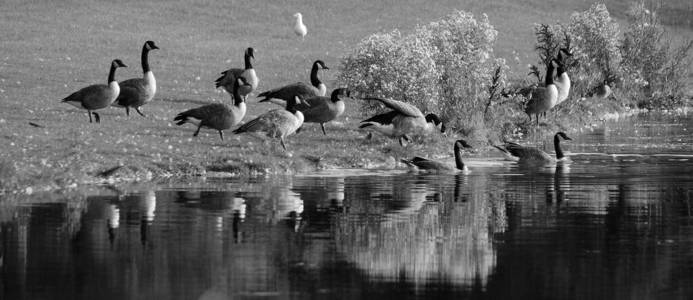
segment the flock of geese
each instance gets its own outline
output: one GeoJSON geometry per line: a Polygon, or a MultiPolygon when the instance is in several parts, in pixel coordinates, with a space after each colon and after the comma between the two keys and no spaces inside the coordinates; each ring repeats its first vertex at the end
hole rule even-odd
{"type": "MultiPolygon", "coordinates": [[[[304,123],[320,123],[323,134],[327,135],[324,125],[344,114],[345,108],[344,100],[352,97],[348,88],[336,88],[327,96],[327,88],[318,75],[319,71],[329,69],[322,60],[317,60],[311,65],[310,84],[299,82],[258,93],[261,102],[271,102],[285,107],[268,111],[232,130],[234,134],[255,133],[278,139],[283,149],[287,150],[285,139],[301,129],[304,123]]],[[[119,82],[115,80],[116,69],[127,66],[118,58],[111,62],[107,84],[90,85],[73,93],[61,101],[87,111],[90,122],[101,122],[97,111],[112,106],[124,108],[127,116],[132,108],[141,116],[146,117],[140,108],[154,98],[157,89],[155,76],[150,68],[148,58],[150,51],[159,49],[154,41],[145,41],[141,54],[142,77],[129,79],[119,82]]],[[[241,123],[247,113],[246,102],[249,95],[258,88],[259,79],[252,65],[255,55],[254,48],[246,48],[244,55],[245,68],[233,68],[223,71],[215,83],[215,88],[221,88],[228,92],[233,100],[232,105],[216,103],[204,105],[181,112],[173,118],[177,125],[191,123],[197,126],[193,136],[197,136],[203,127],[217,130],[222,141],[224,137],[223,132],[241,123]]],[[[401,145],[406,141],[411,141],[413,135],[426,135],[439,130],[444,133],[446,128],[439,117],[432,113],[425,115],[415,106],[401,101],[375,97],[364,97],[365,101],[378,101],[390,110],[361,121],[359,128],[367,129],[398,140],[401,145]]],[[[526,92],[528,100],[525,111],[531,117],[533,113],[538,121],[539,115],[546,112],[559,103],[567,99],[570,87],[570,80],[564,68],[564,57],[572,55],[564,47],[547,66],[545,87],[533,87],[526,92]],[[558,69],[555,80],[554,71],[558,69]]],[[[556,159],[536,148],[528,147],[509,142],[496,147],[513,160],[524,162],[549,162],[564,159],[560,146],[560,139],[571,140],[562,131],[555,135],[556,159]]],[[[465,140],[459,140],[454,143],[455,167],[439,162],[419,157],[401,161],[420,170],[456,171],[469,172],[462,160],[463,148],[472,148],[465,140]]],[[[302,36],[307,32],[302,22],[297,22],[295,29],[297,35],[302,36]]],[[[302,16],[298,13],[294,16],[300,21],[302,16]]]]}

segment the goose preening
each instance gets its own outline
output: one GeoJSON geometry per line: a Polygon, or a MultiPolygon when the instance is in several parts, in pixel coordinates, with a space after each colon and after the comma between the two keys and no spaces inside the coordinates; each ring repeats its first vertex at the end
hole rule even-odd
{"type": "Polygon", "coordinates": [[[539,123],[539,115],[551,109],[557,104],[558,96],[558,91],[556,86],[554,83],[553,75],[555,67],[556,59],[552,59],[547,66],[545,78],[545,86],[533,88],[525,107],[525,112],[529,115],[531,123],[532,113],[536,116],[537,126],[539,123]]]}
{"type": "Polygon", "coordinates": [[[548,163],[565,160],[566,158],[560,145],[561,139],[568,140],[572,140],[563,132],[557,132],[554,137],[554,145],[556,156],[555,158],[543,151],[535,147],[523,146],[513,142],[507,142],[507,140],[503,146],[493,146],[501,151],[508,157],[512,157],[519,162],[524,163],[548,163]]]}
{"type": "Polygon", "coordinates": [[[148,55],[151,50],[159,49],[153,41],[146,41],[142,49],[141,60],[143,74],[143,78],[133,78],[120,82],[120,93],[113,105],[115,106],[124,107],[127,115],[129,116],[129,109],[134,108],[141,116],[146,117],[138,108],[152,100],[156,92],[156,81],[154,75],[149,66],[148,55]]]}
{"type": "Polygon", "coordinates": [[[372,97],[368,97],[363,100],[374,100],[382,103],[393,111],[374,116],[368,119],[361,121],[359,128],[364,128],[371,129],[386,136],[399,139],[400,145],[404,145],[403,140],[411,141],[411,135],[417,135],[430,133],[434,131],[438,125],[441,125],[441,132],[445,133],[445,126],[438,116],[432,113],[424,116],[422,112],[413,105],[396,100],[372,97]]]}
{"type": "Polygon", "coordinates": [[[333,120],[342,115],[345,110],[345,104],[341,97],[350,98],[350,91],[345,88],[339,88],[334,90],[333,91],[330,97],[316,96],[303,100],[309,107],[302,108],[301,111],[304,117],[304,123],[319,123],[321,127],[323,134],[326,135],[324,124],[333,120]]]}
{"type": "Polygon", "coordinates": [[[270,102],[284,106],[286,101],[293,99],[298,96],[302,99],[307,99],[316,96],[325,96],[327,91],[325,84],[318,78],[318,70],[327,70],[329,69],[322,60],[316,60],[312,65],[310,76],[311,85],[307,84],[303,82],[299,82],[270,90],[260,93],[257,97],[265,97],[258,102],[270,102]],[[271,101],[273,100],[280,100],[278,101],[271,101]]]}
{"type": "Polygon", "coordinates": [[[120,87],[118,83],[115,79],[115,72],[118,67],[127,67],[120,59],[116,59],[111,62],[107,85],[101,84],[90,85],[75,92],[61,101],[76,107],[87,110],[89,117],[89,122],[92,123],[92,113],[94,116],[97,123],[100,123],[100,115],[93,110],[103,109],[111,105],[117,98],[120,92],[120,87]]]}
{"type": "Polygon", "coordinates": [[[307,28],[303,23],[302,18],[302,14],[298,12],[293,15],[295,19],[295,23],[293,28],[294,32],[297,36],[300,36],[304,41],[304,38],[307,33],[307,28]]]}
{"type": "Polygon", "coordinates": [[[233,94],[233,85],[236,77],[243,76],[250,85],[249,87],[242,87],[239,92],[241,96],[245,97],[257,88],[259,80],[253,67],[251,59],[255,59],[254,54],[254,49],[250,47],[245,50],[244,57],[245,67],[244,69],[234,68],[221,72],[222,76],[215,80],[215,88],[223,87],[229,94],[233,94]]]}
{"type": "Polygon", "coordinates": [[[568,99],[571,86],[571,82],[565,68],[565,58],[573,55],[565,48],[560,48],[557,58],[558,64],[555,82],[553,83],[556,85],[558,92],[557,101],[557,105],[568,99]],[[566,57],[562,56],[565,55],[566,57]]]}
{"type": "Polygon", "coordinates": [[[197,136],[199,134],[201,127],[206,127],[217,130],[222,141],[223,139],[223,130],[229,129],[240,122],[246,114],[246,105],[243,97],[240,96],[239,91],[244,87],[251,86],[243,76],[236,78],[233,88],[233,93],[234,105],[230,107],[224,104],[216,103],[206,105],[179,113],[174,119],[177,125],[182,125],[186,123],[197,123],[197,128],[193,136],[197,136]]]}
{"type": "Polygon", "coordinates": [[[463,148],[473,148],[464,140],[457,140],[454,145],[455,165],[454,167],[449,164],[420,157],[415,157],[410,160],[404,159],[400,161],[411,167],[415,170],[425,171],[444,172],[449,172],[460,171],[468,175],[469,171],[462,159],[462,154],[463,148]]]}
{"type": "Polygon", "coordinates": [[[295,98],[287,102],[285,109],[275,109],[267,112],[246,123],[232,132],[236,134],[251,132],[263,133],[270,138],[279,138],[281,144],[285,151],[287,150],[285,143],[285,138],[295,132],[304,123],[304,117],[301,111],[296,106],[303,103],[299,97],[295,97],[295,98]]]}

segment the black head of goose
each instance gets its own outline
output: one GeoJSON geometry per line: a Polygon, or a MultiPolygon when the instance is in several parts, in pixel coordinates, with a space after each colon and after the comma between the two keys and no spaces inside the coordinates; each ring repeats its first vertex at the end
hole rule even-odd
{"type": "Polygon", "coordinates": [[[445,133],[446,129],[446,127],[443,121],[437,115],[433,113],[430,113],[425,116],[426,123],[430,126],[436,127],[440,124],[440,131],[441,133],[445,133]]]}
{"type": "Polygon", "coordinates": [[[533,88],[525,107],[525,111],[529,116],[531,121],[532,114],[536,115],[537,126],[539,123],[539,114],[546,112],[552,108],[557,104],[558,95],[558,91],[554,81],[553,73],[558,63],[555,58],[548,63],[545,78],[545,86],[533,88]]]}
{"type": "Polygon", "coordinates": [[[282,109],[275,109],[267,112],[246,123],[233,131],[236,134],[257,132],[255,133],[262,133],[271,138],[279,138],[281,144],[285,151],[287,150],[285,143],[285,138],[294,133],[303,124],[304,118],[303,113],[297,108],[301,105],[310,106],[298,97],[293,97],[295,98],[287,102],[286,107],[282,109]]]}
{"type": "Polygon", "coordinates": [[[566,158],[560,144],[561,139],[566,140],[573,140],[563,132],[557,132],[554,136],[554,149],[556,154],[555,158],[543,151],[535,147],[524,146],[511,142],[506,142],[502,147],[494,146],[506,154],[516,158],[516,160],[521,163],[537,163],[542,164],[565,160],[566,158]]]}
{"type": "Polygon", "coordinates": [[[464,148],[472,148],[465,140],[459,139],[454,144],[455,168],[445,163],[420,157],[415,157],[409,160],[403,159],[400,161],[411,167],[415,170],[423,171],[444,172],[448,172],[452,171],[461,172],[468,175],[469,171],[462,158],[464,148]]]}
{"type": "Polygon", "coordinates": [[[254,54],[255,52],[254,48],[250,47],[244,51],[244,59],[245,67],[244,69],[234,68],[221,72],[222,76],[221,76],[215,80],[215,88],[223,87],[229,94],[233,94],[233,84],[236,77],[241,76],[245,77],[250,86],[249,88],[243,87],[239,91],[241,95],[245,97],[257,88],[259,81],[259,79],[253,67],[252,62],[255,58],[254,54]]]}
{"type": "Polygon", "coordinates": [[[99,124],[100,118],[99,114],[92,111],[105,108],[111,105],[117,98],[120,92],[120,87],[118,83],[115,79],[115,73],[117,68],[122,67],[128,67],[119,59],[114,59],[111,63],[108,78],[108,85],[99,84],[91,85],[81,89],[61,100],[63,102],[88,111],[90,124],[92,121],[92,113],[99,124]]]}
{"type": "Polygon", "coordinates": [[[242,120],[246,113],[246,105],[243,97],[240,96],[239,91],[244,86],[250,86],[245,78],[241,76],[235,79],[233,90],[233,95],[234,104],[230,107],[224,104],[218,103],[209,104],[179,113],[174,119],[179,126],[188,123],[197,124],[197,128],[193,135],[194,136],[198,135],[202,127],[214,129],[218,131],[221,140],[223,140],[223,130],[229,129],[237,124],[242,120]]]}
{"type": "Polygon", "coordinates": [[[122,81],[120,84],[121,92],[113,105],[115,106],[124,107],[127,115],[129,116],[129,109],[134,108],[141,116],[146,117],[138,108],[152,100],[156,92],[156,81],[153,73],[150,68],[149,64],[148,55],[151,50],[155,50],[160,48],[152,41],[146,41],[143,46],[141,54],[141,62],[143,74],[143,78],[134,78],[122,81]]]}

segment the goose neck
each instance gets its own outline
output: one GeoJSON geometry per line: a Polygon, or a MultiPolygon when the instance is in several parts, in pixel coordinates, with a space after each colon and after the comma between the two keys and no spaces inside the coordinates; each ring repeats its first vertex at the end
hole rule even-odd
{"type": "Polygon", "coordinates": [[[118,67],[114,64],[112,64],[110,68],[108,79],[108,83],[114,82],[115,80],[115,72],[117,68],[118,67]]]}
{"type": "Polygon", "coordinates": [[[143,47],[141,55],[141,62],[143,73],[146,73],[150,71],[150,69],[148,61],[148,56],[149,50],[146,44],[143,47]]]}
{"type": "Polygon", "coordinates": [[[244,57],[245,63],[245,69],[251,69],[253,68],[251,60],[251,55],[250,57],[249,53],[246,53],[244,57]]]}
{"type": "Polygon", "coordinates": [[[317,63],[314,63],[311,70],[311,73],[310,77],[311,83],[314,87],[319,88],[320,84],[322,83],[318,77],[318,75],[319,67],[317,63]]]}
{"type": "Polygon", "coordinates": [[[557,133],[554,137],[554,145],[556,154],[556,158],[559,160],[563,158],[564,158],[564,154],[560,145],[560,138],[558,134],[557,133]]]}
{"type": "Polygon", "coordinates": [[[459,170],[465,170],[466,168],[464,163],[462,159],[462,150],[459,144],[457,142],[454,147],[455,154],[455,158],[456,166],[459,170]]]}

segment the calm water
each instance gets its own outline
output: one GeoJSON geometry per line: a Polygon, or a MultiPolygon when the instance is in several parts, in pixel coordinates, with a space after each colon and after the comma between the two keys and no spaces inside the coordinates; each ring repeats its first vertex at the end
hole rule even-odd
{"type": "Polygon", "coordinates": [[[572,154],[572,164],[530,170],[496,157],[470,159],[471,175],[419,175],[393,171],[344,171],[305,176],[234,180],[211,180],[186,184],[95,188],[89,192],[38,196],[28,199],[4,199],[0,204],[1,299],[374,299],[443,298],[458,299],[693,299],[693,199],[693,119],[667,117],[621,121],[578,136],[567,147],[572,154]]]}

